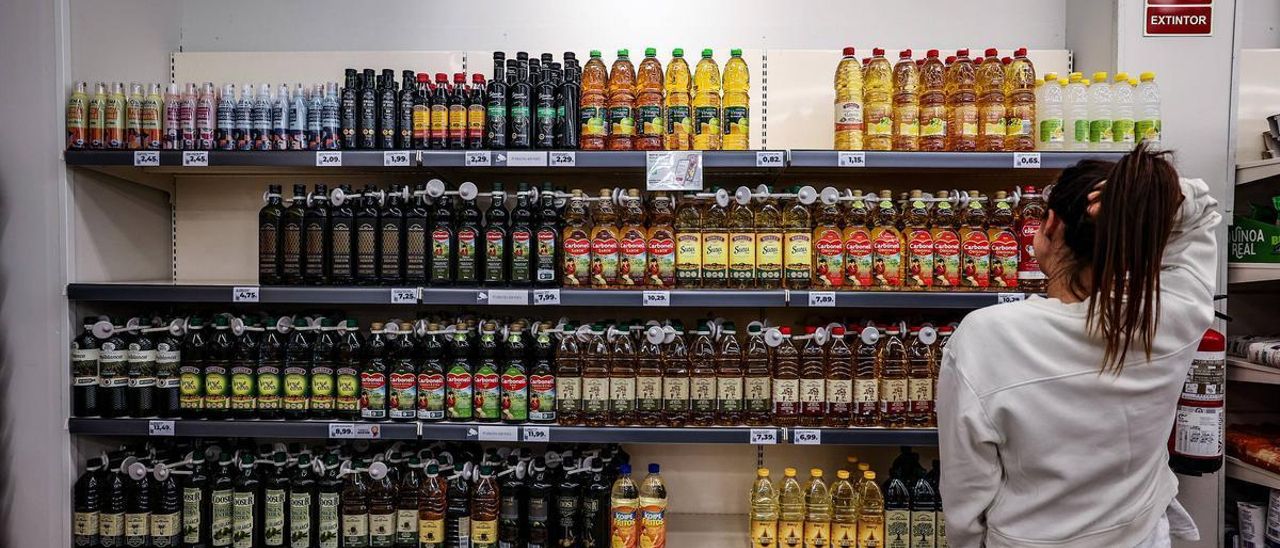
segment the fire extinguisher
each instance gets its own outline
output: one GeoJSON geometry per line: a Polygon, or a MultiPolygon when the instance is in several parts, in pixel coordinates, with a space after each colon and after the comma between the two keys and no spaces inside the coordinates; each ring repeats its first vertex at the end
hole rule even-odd
{"type": "Polygon", "coordinates": [[[1214,472],[1222,468],[1225,420],[1226,346],[1224,334],[1209,328],[1203,336],[1187,375],[1178,404],[1173,429],[1169,440],[1170,466],[1176,472],[1189,475],[1197,475],[1214,472]]]}

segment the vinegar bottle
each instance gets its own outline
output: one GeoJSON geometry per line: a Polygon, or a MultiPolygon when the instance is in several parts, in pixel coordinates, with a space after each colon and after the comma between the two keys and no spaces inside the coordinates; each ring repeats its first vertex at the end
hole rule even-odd
{"type": "Polygon", "coordinates": [[[1027,48],[1018,48],[1006,70],[1005,86],[1007,126],[1004,149],[1012,151],[1028,151],[1036,149],[1036,141],[1034,131],[1036,117],[1035,84],[1037,80],[1034,67],[1026,56],[1027,48]]]}
{"type": "Polygon", "coordinates": [[[899,327],[891,326],[886,329],[886,340],[880,348],[877,358],[880,375],[879,389],[881,426],[898,427],[906,425],[909,399],[908,388],[908,364],[905,346],[902,340],[899,327]]]}
{"type": "Polygon", "coordinates": [[[1036,88],[1036,148],[1040,150],[1061,151],[1065,146],[1064,103],[1063,104],[1064,82],[1058,78],[1056,73],[1047,73],[1042,84],[1038,84],[1036,88]]]}
{"type": "Polygon", "coordinates": [[[854,47],[845,47],[835,73],[834,136],[834,149],[839,150],[861,150],[863,146],[863,78],[861,65],[856,57],[854,47]]]}
{"type": "Polygon", "coordinates": [[[909,345],[907,349],[908,359],[908,388],[910,403],[908,411],[908,423],[914,427],[933,427],[936,423],[933,384],[937,369],[937,358],[932,345],[936,336],[931,328],[926,332],[923,328],[913,326],[910,330],[909,345]]]}
{"type": "Polygon", "coordinates": [[[1121,72],[1116,74],[1112,86],[1114,113],[1112,128],[1113,150],[1126,151],[1132,149],[1136,142],[1135,135],[1135,82],[1127,73],[1121,72]]]}
{"type": "Polygon", "coordinates": [[[716,358],[717,380],[717,407],[716,420],[719,425],[733,426],[742,424],[744,417],[744,374],[741,347],[736,338],[736,330],[733,322],[728,322],[722,327],[716,358]]]}
{"type": "Polygon", "coordinates": [[[874,48],[872,57],[865,70],[864,83],[864,99],[865,103],[866,135],[865,145],[868,150],[892,150],[894,142],[893,98],[894,86],[893,70],[885,56],[882,48],[874,48]]]}
{"type": "Polygon", "coordinates": [[[984,51],[984,60],[976,69],[976,88],[978,103],[979,125],[978,151],[1004,151],[1006,130],[1005,73],[996,49],[990,48],[984,51]]]}
{"type": "Polygon", "coordinates": [[[805,330],[806,334],[806,342],[800,353],[799,388],[799,400],[801,405],[800,424],[806,426],[820,426],[825,419],[827,406],[825,392],[826,356],[823,346],[818,343],[815,326],[807,326],[805,330]]]}
{"type": "Polygon", "coordinates": [[[791,328],[785,326],[780,328],[781,340],[773,352],[772,407],[774,424],[781,426],[793,426],[798,424],[801,411],[799,400],[800,389],[799,384],[799,354],[791,339],[792,333],[791,328]]]}
{"type": "Polygon", "coordinates": [[[704,49],[695,72],[693,107],[693,150],[718,150],[722,149],[721,102],[721,81],[719,68],[713,58],[711,49],[704,49]]]}
{"type": "Polygon", "coordinates": [[[912,58],[912,52],[909,48],[900,52],[898,61],[893,68],[893,149],[903,151],[915,151],[920,149],[920,125],[921,115],[920,92],[920,69],[912,58]]]}
{"type": "Polygon", "coordinates": [[[945,85],[947,92],[948,119],[946,124],[947,134],[947,151],[973,151],[978,149],[978,113],[975,69],[969,57],[969,49],[962,49],[956,51],[956,60],[947,67],[945,74],[945,85]]]}
{"type": "Polygon", "coordinates": [[[1135,127],[1136,139],[1140,141],[1145,140],[1155,143],[1160,143],[1162,126],[1161,119],[1161,104],[1159,87],[1155,81],[1155,72],[1142,72],[1140,76],[1140,82],[1137,87],[1138,115],[1135,127]]]}
{"type": "Polygon", "coordinates": [[[582,76],[582,89],[580,103],[580,142],[582,150],[604,150],[608,127],[606,120],[606,89],[608,75],[599,50],[591,50],[589,61],[584,65],[582,76]]]}
{"type": "Polygon", "coordinates": [[[634,110],[636,75],[626,49],[620,49],[617,53],[617,58],[610,70],[607,89],[609,98],[607,104],[609,132],[606,142],[606,148],[610,150],[633,150],[633,141],[636,131],[634,110]]]}
{"type": "Polygon", "coordinates": [[[853,391],[852,370],[853,356],[845,340],[845,328],[840,326],[834,326],[831,332],[832,341],[828,350],[826,372],[826,403],[827,407],[824,425],[834,427],[849,427],[852,415],[853,391]]]}
{"type": "Polygon", "coordinates": [[[688,424],[696,426],[706,426],[714,424],[716,416],[717,391],[716,349],[710,336],[709,325],[702,323],[697,329],[690,351],[690,395],[691,411],[688,424]]]}
{"type": "Polygon", "coordinates": [[[726,63],[723,75],[724,95],[723,120],[724,135],[723,146],[724,150],[746,150],[750,147],[749,100],[749,74],[748,67],[742,56],[742,49],[731,49],[731,59],[726,63]]]}
{"type": "Polygon", "coordinates": [[[1108,76],[1106,72],[1095,72],[1088,90],[1089,146],[1089,150],[1100,151],[1106,151],[1113,150],[1113,138],[1112,127],[1113,107],[1112,103],[1113,99],[1112,85],[1108,81],[1108,76]]]}
{"type": "Polygon", "coordinates": [[[769,479],[770,471],[766,468],[758,468],[756,474],[757,478],[753,484],[749,494],[750,516],[750,527],[749,532],[752,548],[770,548],[778,546],[778,495],[769,479]]]}
{"type": "Polygon", "coordinates": [[[796,469],[787,467],[784,471],[784,477],[778,492],[777,546],[788,548],[801,548],[804,544],[804,534],[806,514],[806,494],[796,478],[796,469]]]}
{"type": "Polygon", "coordinates": [[[829,545],[831,512],[831,498],[823,477],[823,470],[816,468],[810,470],[811,478],[807,485],[805,496],[806,508],[804,538],[804,547],[809,548],[821,548],[829,545]]]}
{"type": "Polygon", "coordinates": [[[689,67],[683,57],[683,49],[677,47],[672,53],[673,57],[667,68],[665,83],[666,95],[664,101],[666,116],[665,141],[664,145],[667,150],[689,150],[692,144],[693,124],[690,88],[691,80],[689,67]]]}
{"type": "Polygon", "coordinates": [[[638,134],[634,139],[635,149],[640,150],[663,150],[667,124],[663,119],[663,99],[664,83],[661,63],[656,59],[656,48],[646,48],[645,57],[639,65],[637,77],[635,106],[638,134]]]}
{"type": "Polygon", "coordinates": [[[756,324],[748,326],[748,337],[743,358],[745,382],[744,394],[745,414],[745,422],[750,425],[768,426],[772,415],[771,368],[770,351],[763,337],[761,325],[756,324]]]}
{"type": "Polygon", "coordinates": [[[946,150],[946,145],[948,110],[944,84],[946,68],[940,59],[938,50],[929,50],[920,70],[919,150],[933,152],[946,150]]]}
{"type": "Polygon", "coordinates": [[[1088,150],[1089,143],[1088,80],[1084,79],[1082,74],[1078,72],[1069,73],[1068,81],[1063,87],[1063,104],[1066,150],[1088,150]]]}

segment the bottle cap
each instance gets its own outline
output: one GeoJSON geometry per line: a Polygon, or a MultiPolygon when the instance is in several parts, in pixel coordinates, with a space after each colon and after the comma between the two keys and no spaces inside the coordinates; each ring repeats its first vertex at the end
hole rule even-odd
{"type": "Polygon", "coordinates": [[[1117,72],[1114,76],[1114,82],[1124,82],[1129,80],[1129,76],[1127,72],[1117,72]]]}
{"type": "Polygon", "coordinates": [[[793,333],[791,327],[787,326],[784,326],[779,329],[780,333],[784,336],[789,336],[793,333]]]}
{"type": "Polygon", "coordinates": [[[998,54],[998,50],[995,48],[988,48],[984,50],[984,57],[996,57],[998,54]]]}
{"type": "Polygon", "coordinates": [[[734,57],[741,57],[743,51],[739,48],[734,48],[732,49],[731,50],[731,56],[734,57]]]}
{"type": "Polygon", "coordinates": [[[955,56],[948,56],[945,61],[945,65],[949,65],[955,62],[956,58],[955,56]]]}
{"type": "Polygon", "coordinates": [[[795,476],[797,472],[795,468],[794,468],[789,467],[784,469],[784,476],[789,477],[793,477],[795,476]]]}
{"type": "Polygon", "coordinates": [[[979,57],[974,60],[974,64],[979,65],[980,65],[985,61],[985,57],[979,57]]]}
{"type": "Polygon", "coordinates": [[[874,480],[876,477],[876,475],[874,471],[873,471],[868,470],[863,472],[863,477],[868,480],[874,480]]]}
{"type": "Polygon", "coordinates": [[[660,465],[657,463],[650,463],[648,466],[648,472],[651,474],[658,474],[660,470],[660,465]]]}
{"type": "Polygon", "coordinates": [[[1146,82],[1154,80],[1156,76],[1154,72],[1141,72],[1140,77],[1141,81],[1146,82]]]}
{"type": "Polygon", "coordinates": [[[843,480],[847,480],[850,476],[849,471],[845,470],[838,470],[836,474],[838,479],[843,480]]]}
{"type": "Polygon", "coordinates": [[[602,53],[598,50],[590,50],[589,55],[593,58],[600,58],[602,53]]]}
{"type": "Polygon", "coordinates": [[[625,58],[629,56],[629,50],[627,49],[621,49],[617,50],[617,56],[621,58],[625,58]]]}
{"type": "Polygon", "coordinates": [[[619,466],[619,471],[621,475],[629,475],[631,472],[631,466],[628,464],[623,464],[619,466]]]}
{"type": "Polygon", "coordinates": [[[713,55],[713,50],[709,48],[705,49],[703,49],[701,55],[704,58],[711,58],[713,55]]]}
{"type": "Polygon", "coordinates": [[[1023,47],[1016,49],[1014,55],[1016,57],[1025,57],[1027,54],[1027,48],[1023,47]]]}
{"type": "Polygon", "coordinates": [[[844,47],[842,53],[843,57],[853,57],[857,54],[854,47],[844,47]]]}
{"type": "Polygon", "coordinates": [[[823,470],[818,468],[814,468],[810,470],[810,475],[815,478],[821,478],[823,475],[823,470]]]}
{"type": "Polygon", "coordinates": [[[425,73],[419,73],[416,77],[416,81],[420,83],[426,83],[430,81],[430,76],[425,73]]]}
{"type": "Polygon", "coordinates": [[[931,49],[926,52],[926,57],[931,58],[935,58],[939,57],[939,50],[935,49],[931,49]]]}
{"type": "Polygon", "coordinates": [[[676,58],[682,58],[684,54],[684,52],[683,48],[674,48],[672,52],[672,56],[676,58]]]}
{"type": "Polygon", "coordinates": [[[477,74],[472,74],[472,80],[473,84],[479,85],[483,85],[485,82],[485,78],[483,74],[477,74]]]}
{"type": "Polygon", "coordinates": [[[815,333],[816,333],[816,327],[814,326],[806,326],[805,329],[805,333],[811,335],[815,333]]]}
{"type": "Polygon", "coordinates": [[[1058,85],[1062,86],[1066,86],[1069,82],[1067,78],[1059,78],[1057,81],[1058,85]]]}
{"type": "Polygon", "coordinates": [[[1002,57],[1000,60],[1003,65],[1007,65],[1011,64],[1012,60],[1010,57],[1002,57]]]}
{"type": "Polygon", "coordinates": [[[453,82],[456,84],[464,84],[466,80],[466,76],[465,73],[455,73],[453,76],[453,82]]]}
{"type": "Polygon", "coordinates": [[[435,81],[442,84],[447,83],[448,79],[448,75],[445,73],[436,73],[435,77],[435,81]]]}
{"type": "Polygon", "coordinates": [[[873,52],[872,52],[874,57],[880,57],[884,55],[885,51],[883,48],[873,48],[873,52]]]}
{"type": "Polygon", "coordinates": [[[655,57],[656,55],[656,48],[650,47],[649,47],[645,49],[645,56],[648,57],[655,57]]]}
{"type": "Polygon", "coordinates": [[[1058,74],[1055,72],[1050,72],[1045,74],[1044,78],[1044,82],[1050,82],[1058,80],[1058,74]]]}
{"type": "Polygon", "coordinates": [[[845,333],[845,328],[841,326],[833,327],[831,333],[835,336],[843,336],[845,333]]]}
{"type": "Polygon", "coordinates": [[[1093,73],[1091,80],[1095,82],[1106,82],[1108,78],[1108,73],[1100,71],[1093,73]]]}
{"type": "Polygon", "coordinates": [[[956,56],[957,58],[964,57],[968,57],[968,56],[970,52],[968,49],[958,49],[956,52],[956,56]]]}
{"type": "Polygon", "coordinates": [[[899,52],[899,59],[910,59],[912,56],[912,49],[904,49],[899,52]]]}

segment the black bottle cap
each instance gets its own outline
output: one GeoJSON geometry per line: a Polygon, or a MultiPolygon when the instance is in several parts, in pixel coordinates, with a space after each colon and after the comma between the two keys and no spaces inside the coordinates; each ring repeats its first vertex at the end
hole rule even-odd
{"type": "Polygon", "coordinates": [[[295,184],[293,188],[295,196],[298,195],[306,195],[306,184],[295,184]]]}
{"type": "Polygon", "coordinates": [[[500,51],[495,51],[493,55],[493,59],[496,61],[504,61],[505,59],[505,53],[500,51]]]}
{"type": "Polygon", "coordinates": [[[268,193],[280,194],[282,191],[282,186],[277,184],[269,185],[268,193]]]}
{"type": "Polygon", "coordinates": [[[394,71],[393,69],[389,69],[383,68],[381,74],[382,72],[383,77],[386,78],[390,79],[394,78],[394,71]]]}
{"type": "Polygon", "coordinates": [[[346,69],[345,69],[344,73],[347,77],[351,77],[356,76],[358,72],[356,69],[352,68],[348,68],[346,69]]]}
{"type": "Polygon", "coordinates": [[[553,54],[549,53],[542,53],[540,57],[543,64],[547,64],[553,62],[554,58],[553,54]]]}
{"type": "Polygon", "coordinates": [[[516,59],[520,61],[526,61],[530,58],[529,57],[527,52],[520,51],[522,52],[517,52],[517,54],[516,59]]]}
{"type": "Polygon", "coordinates": [[[327,196],[327,192],[328,188],[326,184],[316,184],[314,188],[315,188],[315,195],[318,197],[323,197],[327,196]]]}

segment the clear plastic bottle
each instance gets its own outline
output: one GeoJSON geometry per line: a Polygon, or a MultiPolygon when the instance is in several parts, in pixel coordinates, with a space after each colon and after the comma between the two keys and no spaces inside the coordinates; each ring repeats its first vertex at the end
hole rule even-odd
{"type": "Polygon", "coordinates": [[[866,469],[863,473],[863,478],[859,491],[858,534],[858,546],[884,546],[885,533],[884,528],[884,499],[880,489],[875,480],[876,476],[875,472],[866,469]]]}
{"type": "Polygon", "coordinates": [[[656,48],[646,48],[644,58],[638,68],[636,88],[636,121],[637,135],[634,140],[635,148],[639,150],[662,150],[667,126],[663,118],[663,75],[661,63],[656,57],[656,48]]]}
{"type": "Polygon", "coordinates": [[[805,548],[822,548],[829,545],[831,521],[832,503],[831,498],[823,477],[823,470],[816,468],[810,470],[811,477],[806,486],[805,493],[806,512],[805,519],[804,544],[805,548]]]}
{"type": "Polygon", "coordinates": [[[637,518],[638,509],[640,504],[639,497],[639,490],[631,477],[631,468],[629,464],[621,464],[619,471],[620,475],[611,488],[610,499],[610,524],[611,546],[615,548],[637,548],[639,539],[639,524],[637,518]]]}
{"type": "Polygon", "coordinates": [[[731,49],[731,57],[725,66],[723,76],[724,95],[723,100],[723,150],[747,150],[750,144],[750,116],[749,95],[750,83],[748,66],[742,56],[742,49],[731,49]]]}
{"type": "Polygon", "coordinates": [[[1060,151],[1065,148],[1064,113],[1064,80],[1059,80],[1057,73],[1048,73],[1042,83],[1037,86],[1037,149],[1047,151],[1060,151]]]}
{"type": "Polygon", "coordinates": [[[750,520],[749,534],[752,548],[772,548],[778,546],[778,494],[769,478],[770,472],[767,468],[758,468],[756,474],[756,479],[749,494],[750,520]]]}
{"type": "Polygon", "coordinates": [[[1140,76],[1140,82],[1137,87],[1137,100],[1138,106],[1136,126],[1136,138],[1140,141],[1144,140],[1154,144],[1159,143],[1161,139],[1162,126],[1161,119],[1161,101],[1159,88],[1155,80],[1155,72],[1143,72],[1140,76]]]}
{"type": "Polygon", "coordinates": [[[898,427],[907,425],[909,399],[908,362],[906,349],[898,326],[891,326],[886,329],[886,340],[880,347],[878,358],[879,363],[880,381],[879,385],[881,426],[898,427]]]}
{"type": "Polygon", "coordinates": [[[1007,132],[1006,119],[1007,113],[1005,101],[1005,71],[998,56],[998,51],[991,47],[984,52],[985,57],[976,70],[976,76],[979,128],[978,151],[1001,151],[1005,149],[1005,137],[1007,132]]]}
{"type": "Polygon", "coordinates": [[[1104,72],[1095,72],[1088,90],[1089,146],[1089,150],[1106,151],[1113,149],[1112,127],[1113,119],[1113,106],[1112,87],[1108,80],[1108,74],[1104,72]]]}
{"type": "Polygon", "coordinates": [[[717,382],[717,400],[716,423],[725,426],[734,426],[744,424],[744,377],[742,349],[736,337],[736,330],[733,322],[728,322],[723,325],[716,353],[717,382]]]}
{"type": "Polygon", "coordinates": [[[722,148],[721,83],[720,71],[713,57],[712,49],[704,49],[695,71],[693,105],[693,150],[718,150],[722,148]]]}
{"type": "Polygon", "coordinates": [[[874,48],[872,57],[865,70],[863,95],[865,107],[866,133],[864,144],[867,150],[891,150],[893,146],[893,100],[894,82],[893,69],[884,55],[884,49],[874,48]]]}
{"type": "Polygon", "coordinates": [[[1005,68],[1006,123],[1005,150],[1014,151],[1030,151],[1035,149],[1036,137],[1034,132],[1036,115],[1035,89],[1037,80],[1033,64],[1027,57],[1027,48],[1018,48],[1011,62],[1005,68]]]}
{"type": "Polygon", "coordinates": [[[837,67],[835,75],[834,130],[834,149],[839,150],[861,150],[863,146],[863,91],[862,68],[853,47],[845,47],[843,51],[843,56],[837,67]]]}
{"type": "Polygon", "coordinates": [[[1136,143],[1135,134],[1135,119],[1136,93],[1134,81],[1124,72],[1117,72],[1112,85],[1113,105],[1113,117],[1112,128],[1113,150],[1127,151],[1133,148],[1136,143]]]}
{"type": "Polygon", "coordinates": [[[919,129],[919,151],[942,151],[946,149],[947,122],[947,107],[944,86],[946,67],[940,59],[938,50],[928,50],[924,63],[920,66],[919,129]]]}
{"type": "Polygon", "coordinates": [[[946,98],[948,109],[946,149],[950,151],[977,151],[978,131],[978,114],[975,73],[975,68],[968,56],[969,49],[957,50],[955,61],[947,65],[945,77],[946,98]]]}
{"type": "Polygon", "coordinates": [[[677,48],[672,51],[673,59],[668,63],[665,81],[666,95],[664,101],[666,117],[665,146],[666,150],[690,150],[693,131],[693,116],[691,108],[691,95],[690,91],[691,79],[689,67],[683,56],[683,49],[677,48]]]}
{"type": "Polygon", "coordinates": [[[893,149],[901,151],[914,151],[920,149],[920,122],[921,118],[920,89],[921,77],[919,68],[912,58],[912,50],[908,49],[900,51],[898,62],[893,66],[893,149]]]}
{"type": "Polygon", "coordinates": [[[592,50],[588,61],[583,68],[582,85],[579,114],[580,118],[580,145],[583,150],[603,150],[608,132],[606,105],[607,101],[606,90],[608,75],[599,50],[592,50]]]}
{"type": "Polygon", "coordinates": [[[1087,150],[1089,146],[1089,131],[1088,80],[1084,79],[1082,74],[1078,72],[1069,73],[1069,78],[1063,88],[1063,100],[1064,126],[1066,135],[1065,146],[1066,150],[1087,150]]]}
{"type": "Polygon", "coordinates": [[[612,66],[609,74],[608,87],[607,119],[609,127],[609,134],[606,140],[606,148],[610,150],[633,150],[636,130],[634,106],[636,101],[634,93],[636,80],[634,67],[629,58],[629,51],[621,48],[617,53],[617,58],[612,66]]]}
{"type": "Polygon", "coordinates": [[[784,477],[778,490],[778,501],[777,546],[787,548],[798,548],[804,545],[804,524],[806,516],[806,500],[805,493],[796,477],[796,469],[787,467],[784,471],[784,477]]]}
{"type": "Polygon", "coordinates": [[[852,548],[857,547],[858,494],[849,480],[851,474],[846,470],[839,470],[836,475],[837,479],[830,487],[832,510],[830,537],[829,546],[837,548],[852,548]]]}
{"type": "Polygon", "coordinates": [[[649,463],[648,468],[648,473],[639,486],[639,544],[645,548],[666,548],[666,527],[665,516],[668,503],[668,497],[665,484],[660,475],[660,466],[656,463],[649,463]]]}

